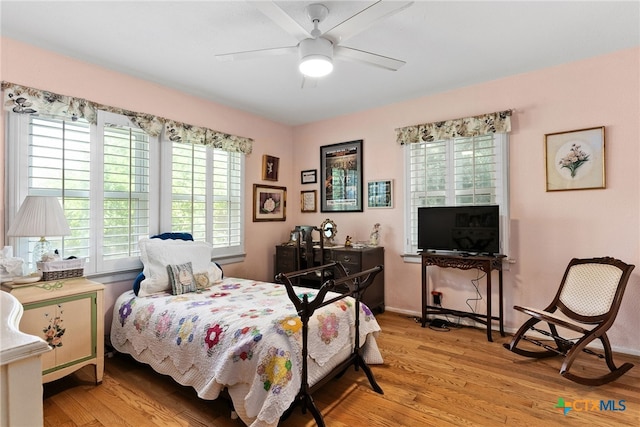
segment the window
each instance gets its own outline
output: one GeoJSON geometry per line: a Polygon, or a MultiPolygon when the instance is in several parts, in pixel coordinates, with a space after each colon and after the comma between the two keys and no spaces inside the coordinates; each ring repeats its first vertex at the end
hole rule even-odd
{"type": "Polygon", "coordinates": [[[168,228],[172,230],[192,233],[195,240],[212,242],[214,257],[237,256],[243,254],[242,227],[243,198],[241,193],[244,186],[243,173],[244,155],[197,144],[174,142],[162,145],[168,148],[164,158],[171,159],[170,167],[171,172],[170,181],[163,181],[163,188],[170,189],[171,210],[168,228]]]}
{"type": "Polygon", "coordinates": [[[95,198],[95,219],[97,260],[96,271],[117,271],[124,268],[132,268],[136,266],[140,255],[137,243],[140,237],[149,236],[158,222],[157,215],[151,211],[150,205],[156,195],[151,193],[150,185],[151,173],[150,156],[158,151],[158,138],[153,138],[121,115],[101,111],[98,115],[97,129],[98,133],[94,154],[93,194],[101,194],[95,198]]]}
{"type": "Polygon", "coordinates": [[[207,228],[207,200],[208,176],[208,170],[207,165],[211,163],[207,157],[207,146],[188,144],[174,142],[171,147],[172,151],[171,178],[171,229],[178,232],[189,232],[193,235],[195,240],[205,240],[207,228]]]}
{"type": "MultiPolygon", "coordinates": [[[[9,201],[15,208],[9,211],[15,212],[24,196],[29,195],[56,196],[60,199],[73,234],[63,239],[58,236],[44,236],[51,242],[52,246],[68,256],[87,257],[91,263],[96,261],[90,252],[91,226],[90,185],[91,163],[90,159],[91,135],[90,125],[84,120],[74,121],[42,116],[29,118],[25,116],[11,114],[8,123],[7,195],[9,201]]],[[[32,260],[30,254],[35,243],[40,236],[35,236],[18,240],[14,251],[17,256],[27,260],[32,260]]],[[[33,269],[34,265],[27,268],[33,269]]]]}
{"type": "MultiPolygon", "coordinates": [[[[212,242],[216,256],[237,256],[243,253],[242,202],[244,154],[228,152],[197,144],[161,142],[133,124],[125,116],[99,111],[97,125],[92,125],[83,119],[73,120],[46,115],[30,116],[10,113],[8,122],[7,195],[9,212],[16,212],[20,202],[26,195],[54,195],[60,199],[73,234],[65,237],[45,236],[65,256],[87,257],[86,274],[116,272],[140,267],[137,243],[140,237],[167,231],[184,231],[192,233],[196,240],[212,242]],[[171,173],[159,173],[171,169],[171,173]]],[[[31,260],[30,253],[39,236],[14,240],[16,256],[31,260]]]]}
{"type": "Polygon", "coordinates": [[[501,245],[502,253],[508,253],[508,171],[507,134],[502,133],[427,142],[405,144],[406,195],[405,200],[406,223],[405,230],[405,253],[412,254],[417,252],[417,215],[418,207],[427,206],[451,206],[496,204],[500,206],[501,225],[501,245]]]}

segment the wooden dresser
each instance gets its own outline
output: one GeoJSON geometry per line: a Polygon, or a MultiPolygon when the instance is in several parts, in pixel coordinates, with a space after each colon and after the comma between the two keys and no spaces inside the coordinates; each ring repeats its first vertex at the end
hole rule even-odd
{"type": "MultiPolygon", "coordinates": [[[[384,265],[384,247],[351,248],[345,247],[325,247],[321,257],[319,246],[314,256],[317,264],[335,261],[340,262],[349,274],[359,272],[380,265],[384,265]]],[[[298,258],[298,247],[291,245],[276,245],[275,274],[292,272],[300,268],[297,262],[298,258]]],[[[370,309],[381,313],[385,311],[384,290],[384,271],[377,275],[374,281],[364,294],[363,301],[370,309]]],[[[300,285],[317,288],[322,284],[320,278],[316,280],[306,280],[300,285]]]]}
{"type": "Polygon", "coordinates": [[[55,281],[38,282],[27,285],[15,285],[11,282],[2,284],[2,290],[10,293],[24,306],[24,312],[19,327],[21,332],[43,338],[54,350],[42,355],[42,378],[43,384],[58,379],[87,365],[95,365],[96,384],[102,381],[104,369],[104,330],[103,297],[104,285],[84,278],[74,278],[55,281]]]}

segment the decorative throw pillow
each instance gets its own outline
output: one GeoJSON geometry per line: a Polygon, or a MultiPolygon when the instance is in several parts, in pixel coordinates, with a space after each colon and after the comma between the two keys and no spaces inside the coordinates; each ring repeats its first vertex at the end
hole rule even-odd
{"type": "Polygon", "coordinates": [[[183,264],[173,265],[167,265],[167,271],[171,285],[173,295],[180,295],[184,293],[195,292],[196,290],[196,282],[193,274],[191,261],[183,264]]]}
{"type": "MultiPolygon", "coordinates": [[[[193,237],[190,233],[182,232],[169,232],[160,234],[151,236],[152,239],[156,238],[157,239],[167,240],[168,239],[178,240],[193,241],[193,237]]],[[[145,279],[143,272],[140,272],[133,282],[133,290],[136,296],[138,296],[141,282],[145,279]]]]}
{"type": "Polygon", "coordinates": [[[141,238],[139,242],[140,258],[143,264],[143,273],[145,278],[140,284],[139,296],[146,296],[161,292],[171,292],[171,286],[166,266],[183,264],[191,261],[193,273],[209,272],[211,263],[212,248],[210,243],[178,240],[166,240],[141,238]]]}
{"type": "Polygon", "coordinates": [[[194,277],[196,284],[197,290],[203,290],[208,289],[212,286],[216,284],[221,282],[223,277],[223,273],[221,268],[219,264],[215,262],[211,262],[208,267],[205,271],[194,271],[194,277]]]}
{"type": "Polygon", "coordinates": [[[207,289],[209,289],[211,285],[208,274],[204,272],[200,272],[202,273],[198,273],[194,274],[194,282],[195,280],[197,290],[200,291],[207,289]]]}

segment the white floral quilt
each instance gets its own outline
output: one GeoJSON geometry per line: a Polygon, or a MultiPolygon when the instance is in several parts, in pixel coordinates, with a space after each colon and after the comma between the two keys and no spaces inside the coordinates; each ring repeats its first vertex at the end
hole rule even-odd
{"type": "MultiPolygon", "coordinates": [[[[111,337],[112,345],[119,351],[131,354],[135,358],[151,365],[156,371],[171,375],[177,382],[194,387],[202,399],[216,399],[223,388],[240,385],[248,391],[242,403],[247,416],[256,420],[253,425],[276,425],[280,417],[293,401],[300,388],[301,380],[301,323],[283,285],[235,278],[226,278],[209,290],[175,296],[167,293],[137,298],[132,291],[124,292],[115,303],[111,337]]],[[[309,360],[320,367],[338,363],[329,361],[332,356],[354,346],[354,299],[345,298],[317,310],[309,323],[309,360]]],[[[362,303],[360,309],[360,342],[365,343],[365,352],[379,354],[374,338],[366,340],[370,334],[376,335],[381,330],[370,310],[362,303]]],[[[295,288],[299,295],[308,294],[311,301],[315,296],[317,289],[295,288]]],[[[326,300],[337,295],[328,292],[326,300]]]]}

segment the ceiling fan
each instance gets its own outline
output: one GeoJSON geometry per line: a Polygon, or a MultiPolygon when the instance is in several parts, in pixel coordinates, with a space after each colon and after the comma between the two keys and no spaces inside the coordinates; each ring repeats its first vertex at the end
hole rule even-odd
{"type": "Polygon", "coordinates": [[[341,45],[344,41],[362,31],[377,21],[390,16],[410,6],[414,2],[379,1],[366,8],[327,31],[322,33],[317,26],[329,15],[329,9],[324,5],[319,3],[309,4],[306,8],[307,15],[313,25],[313,29],[309,32],[283,10],[272,1],[250,1],[250,3],[299,41],[297,45],[293,46],[263,49],[215,55],[219,60],[227,61],[258,58],[268,56],[299,53],[299,68],[302,74],[306,77],[318,78],[331,73],[333,69],[333,58],[354,61],[393,71],[397,70],[404,65],[404,61],[341,45]]]}

